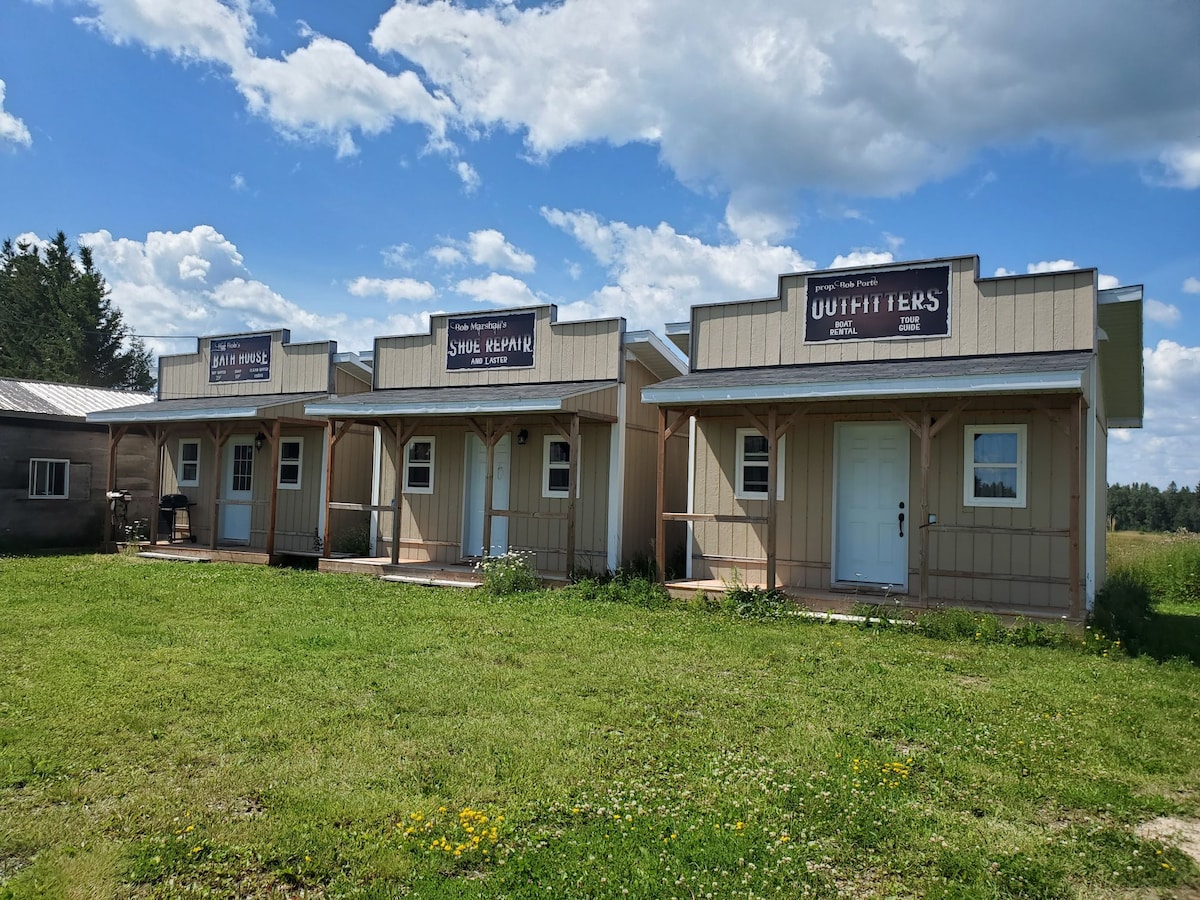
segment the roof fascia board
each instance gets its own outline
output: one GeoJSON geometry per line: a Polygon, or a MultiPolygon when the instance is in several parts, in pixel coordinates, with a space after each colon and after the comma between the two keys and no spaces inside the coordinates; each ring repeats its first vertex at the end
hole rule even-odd
{"type": "Polygon", "coordinates": [[[625,338],[626,347],[639,357],[642,353],[652,352],[658,356],[680,375],[688,374],[688,367],[677,351],[672,348],[652,331],[648,330],[627,332],[625,338]]]}
{"type": "Polygon", "coordinates": [[[642,390],[643,400],[648,403],[669,404],[755,402],[778,400],[823,400],[887,398],[943,395],[1068,392],[1082,390],[1082,371],[1072,372],[989,376],[954,376],[939,379],[915,378],[822,382],[807,384],[751,385],[732,387],[684,388],[650,387],[642,390]]]}
{"type": "Polygon", "coordinates": [[[113,424],[126,424],[222,420],[229,419],[256,418],[264,407],[227,407],[199,410],[149,410],[138,412],[124,412],[120,409],[88,414],[87,421],[96,423],[113,424]]]}
{"type": "Polygon", "coordinates": [[[499,414],[511,412],[557,412],[563,409],[563,398],[538,398],[522,400],[468,401],[434,403],[426,402],[331,402],[306,405],[304,410],[307,415],[329,418],[364,417],[380,417],[406,415],[442,415],[499,414]]]}

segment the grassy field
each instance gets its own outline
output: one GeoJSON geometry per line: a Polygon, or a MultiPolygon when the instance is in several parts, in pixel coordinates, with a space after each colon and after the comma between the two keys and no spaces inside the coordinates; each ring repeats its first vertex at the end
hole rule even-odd
{"type": "Polygon", "coordinates": [[[112,557],[0,559],[0,898],[111,897],[944,897],[1196,897],[1200,869],[1172,844],[1137,837],[1137,826],[1162,815],[1194,820],[1200,812],[1200,669],[1186,662],[1126,658],[1090,637],[1091,649],[1006,646],[979,640],[937,641],[908,629],[751,620],[686,605],[607,603],[580,589],[495,599],[484,594],[406,588],[354,577],[228,565],[172,565],[112,557]]]}

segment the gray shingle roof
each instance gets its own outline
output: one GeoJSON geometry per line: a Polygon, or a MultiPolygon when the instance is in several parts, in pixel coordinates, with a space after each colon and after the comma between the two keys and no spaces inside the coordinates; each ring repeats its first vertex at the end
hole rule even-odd
{"type": "Polygon", "coordinates": [[[617,381],[585,381],[581,382],[486,385],[455,387],[410,388],[378,390],[306,404],[306,412],[312,415],[375,415],[420,413],[425,414],[458,414],[506,405],[516,408],[532,404],[556,407],[567,398],[617,386],[617,381]]]}
{"type": "Polygon", "coordinates": [[[325,397],[325,393],[305,393],[228,396],[155,401],[122,408],[105,410],[88,416],[89,421],[119,424],[124,422],[190,420],[229,418],[257,418],[273,407],[325,397]]]}
{"type": "Polygon", "coordinates": [[[0,412],[75,418],[83,419],[90,412],[140,404],[152,399],[154,395],[94,387],[14,379],[0,379],[0,412]]]}

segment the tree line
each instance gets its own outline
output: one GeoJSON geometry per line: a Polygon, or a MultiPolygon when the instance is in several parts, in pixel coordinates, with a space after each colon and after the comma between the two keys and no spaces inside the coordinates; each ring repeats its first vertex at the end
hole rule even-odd
{"type": "Polygon", "coordinates": [[[1114,530],[1131,530],[1155,532],[1170,532],[1182,529],[1200,534],[1200,483],[1194,489],[1187,487],[1180,488],[1172,481],[1164,491],[1147,483],[1108,486],[1108,511],[1110,528],[1114,530]]]}
{"type": "Polygon", "coordinates": [[[80,245],[77,259],[61,230],[45,247],[6,239],[0,247],[0,377],[58,382],[109,388],[148,391],[156,384],[151,368],[151,354],[140,339],[130,334],[119,309],[111,304],[110,291],[101,273],[96,269],[90,248],[80,245]]]}

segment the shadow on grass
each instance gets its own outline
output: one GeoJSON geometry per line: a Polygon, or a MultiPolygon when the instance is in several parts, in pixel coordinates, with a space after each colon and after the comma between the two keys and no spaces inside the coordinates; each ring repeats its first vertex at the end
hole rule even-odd
{"type": "Polygon", "coordinates": [[[1152,613],[1140,638],[1139,652],[1161,662],[1176,658],[1188,659],[1194,665],[1200,666],[1200,616],[1176,614],[1152,613]]]}

